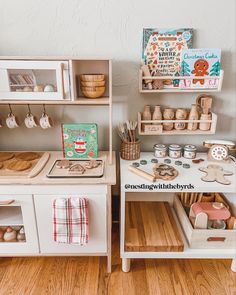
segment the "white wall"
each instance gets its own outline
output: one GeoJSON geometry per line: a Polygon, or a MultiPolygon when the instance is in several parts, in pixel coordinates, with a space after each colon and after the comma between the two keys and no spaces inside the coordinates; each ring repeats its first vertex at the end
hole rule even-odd
{"type": "MultiPolygon", "coordinates": [[[[158,104],[187,107],[195,100],[196,94],[181,94],[141,95],[138,91],[138,72],[141,49],[142,27],[151,27],[167,28],[174,27],[191,27],[195,28],[194,47],[220,47],[223,51],[222,65],[225,71],[225,76],[222,92],[215,95],[214,110],[219,116],[217,134],[210,138],[218,138],[236,140],[235,129],[235,42],[235,0],[218,1],[214,0],[167,0],[163,1],[151,0],[147,1],[133,0],[55,0],[45,1],[41,0],[7,1],[0,0],[0,55],[68,55],[91,56],[107,56],[113,58],[114,125],[118,122],[128,118],[135,119],[137,112],[141,110],[145,104],[158,104]]],[[[24,126],[15,130],[10,130],[5,127],[0,129],[0,149],[60,149],[60,122],[81,122],[87,119],[88,113],[85,108],[64,106],[65,107],[48,107],[48,111],[56,122],[56,127],[49,131],[35,130],[27,130],[24,126]]],[[[160,142],[193,143],[200,145],[205,138],[204,136],[173,137],[161,136],[159,137],[143,137],[143,150],[151,150],[154,143],[160,142]]],[[[98,121],[100,129],[100,148],[106,148],[108,140],[104,108],[100,107],[94,111],[89,112],[91,121],[98,121]]],[[[27,110],[25,106],[13,108],[22,121],[27,110]]],[[[0,117],[6,116],[8,112],[7,106],[0,106],[0,117]]],[[[34,106],[32,109],[36,115],[40,115],[41,107],[34,106]]],[[[118,148],[118,139],[115,133],[114,147],[118,148]]]]}

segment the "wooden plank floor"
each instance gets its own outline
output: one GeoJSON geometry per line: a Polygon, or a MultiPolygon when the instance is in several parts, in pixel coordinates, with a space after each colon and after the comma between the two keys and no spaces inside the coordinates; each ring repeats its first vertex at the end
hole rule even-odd
{"type": "Polygon", "coordinates": [[[156,295],[196,295],[225,295],[236,295],[236,274],[230,271],[231,260],[173,260],[167,259],[151,260],[136,260],[132,261],[130,274],[121,272],[121,261],[119,257],[119,231],[115,227],[113,237],[113,272],[109,275],[106,274],[106,258],[91,257],[89,258],[81,257],[77,258],[73,257],[25,258],[0,258],[0,295],[90,295],[100,294],[121,295],[147,295],[151,294],[156,295]]]}

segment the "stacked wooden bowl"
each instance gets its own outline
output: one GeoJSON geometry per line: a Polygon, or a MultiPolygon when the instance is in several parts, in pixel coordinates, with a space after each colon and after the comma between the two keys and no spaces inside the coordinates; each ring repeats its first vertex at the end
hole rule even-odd
{"type": "Polygon", "coordinates": [[[103,74],[81,74],[80,76],[81,90],[84,96],[88,98],[98,98],[102,96],[105,92],[105,75],[103,74]]]}

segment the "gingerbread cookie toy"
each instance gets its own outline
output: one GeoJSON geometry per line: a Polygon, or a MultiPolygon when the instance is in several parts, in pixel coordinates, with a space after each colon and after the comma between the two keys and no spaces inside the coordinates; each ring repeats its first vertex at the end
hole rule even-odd
{"type": "Polygon", "coordinates": [[[207,175],[203,177],[201,177],[201,180],[208,182],[213,182],[215,181],[222,184],[227,185],[231,184],[231,182],[224,177],[226,176],[233,175],[233,173],[229,171],[224,170],[221,166],[217,165],[209,165],[205,168],[206,167],[199,168],[200,171],[207,173],[207,175]]]}
{"type": "Polygon", "coordinates": [[[85,168],[89,169],[93,169],[98,167],[100,164],[98,161],[94,160],[89,160],[91,161],[87,162],[86,161],[85,168]]]}
{"type": "Polygon", "coordinates": [[[155,175],[155,179],[171,180],[175,179],[178,175],[178,171],[173,167],[169,165],[165,164],[156,164],[153,169],[154,175],[155,175]]]}
{"type": "Polygon", "coordinates": [[[82,165],[78,164],[76,164],[72,165],[69,169],[69,173],[82,174],[84,174],[85,170],[85,169],[82,165]]]}
{"type": "MultiPolygon", "coordinates": [[[[203,59],[198,59],[194,64],[194,69],[191,73],[195,75],[196,77],[199,76],[204,76],[209,74],[209,72],[207,72],[208,68],[209,68],[209,64],[207,60],[203,59]]],[[[202,85],[204,85],[204,79],[193,79],[193,84],[197,84],[198,82],[202,85]]]]}

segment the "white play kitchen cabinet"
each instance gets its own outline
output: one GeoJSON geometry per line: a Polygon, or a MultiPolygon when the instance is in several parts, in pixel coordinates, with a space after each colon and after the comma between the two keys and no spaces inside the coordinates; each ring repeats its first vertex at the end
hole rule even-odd
{"type": "MultiPolygon", "coordinates": [[[[108,262],[108,271],[111,272],[111,185],[115,183],[115,165],[106,165],[104,177],[95,180],[81,179],[48,179],[46,175],[56,157],[51,152],[51,158],[41,173],[36,177],[29,179],[21,179],[19,184],[13,184],[9,185],[9,179],[1,180],[0,188],[1,192],[0,199],[0,229],[23,227],[25,232],[25,241],[19,241],[15,240],[11,242],[0,241],[0,256],[27,256],[56,255],[89,256],[93,255],[98,256],[107,256],[108,262]],[[53,238],[53,199],[58,198],[77,197],[86,197],[88,201],[89,219],[89,240],[87,245],[83,246],[72,244],[56,243],[53,238]]],[[[113,162],[115,157],[113,152],[113,162]]],[[[106,156],[108,159],[108,152],[106,156]]]]}
{"type": "Polygon", "coordinates": [[[89,216],[91,217],[89,220],[89,241],[88,245],[83,247],[74,245],[57,243],[53,241],[52,206],[54,198],[68,197],[68,190],[62,188],[60,193],[58,189],[52,188],[51,191],[55,194],[44,194],[22,195],[1,195],[0,200],[4,201],[11,199],[15,201],[9,205],[1,205],[0,210],[0,226],[24,226],[26,238],[26,242],[20,242],[0,243],[1,254],[13,256],[23,254],[31,255],[36,254],[64,254],[101,253],[106,253],[107,249],[106,236],[106,189],[96,186],[89,193],[87,187],[75,187],[71,192],[70,196],[86,195],[89,202],[89,216]]]}

